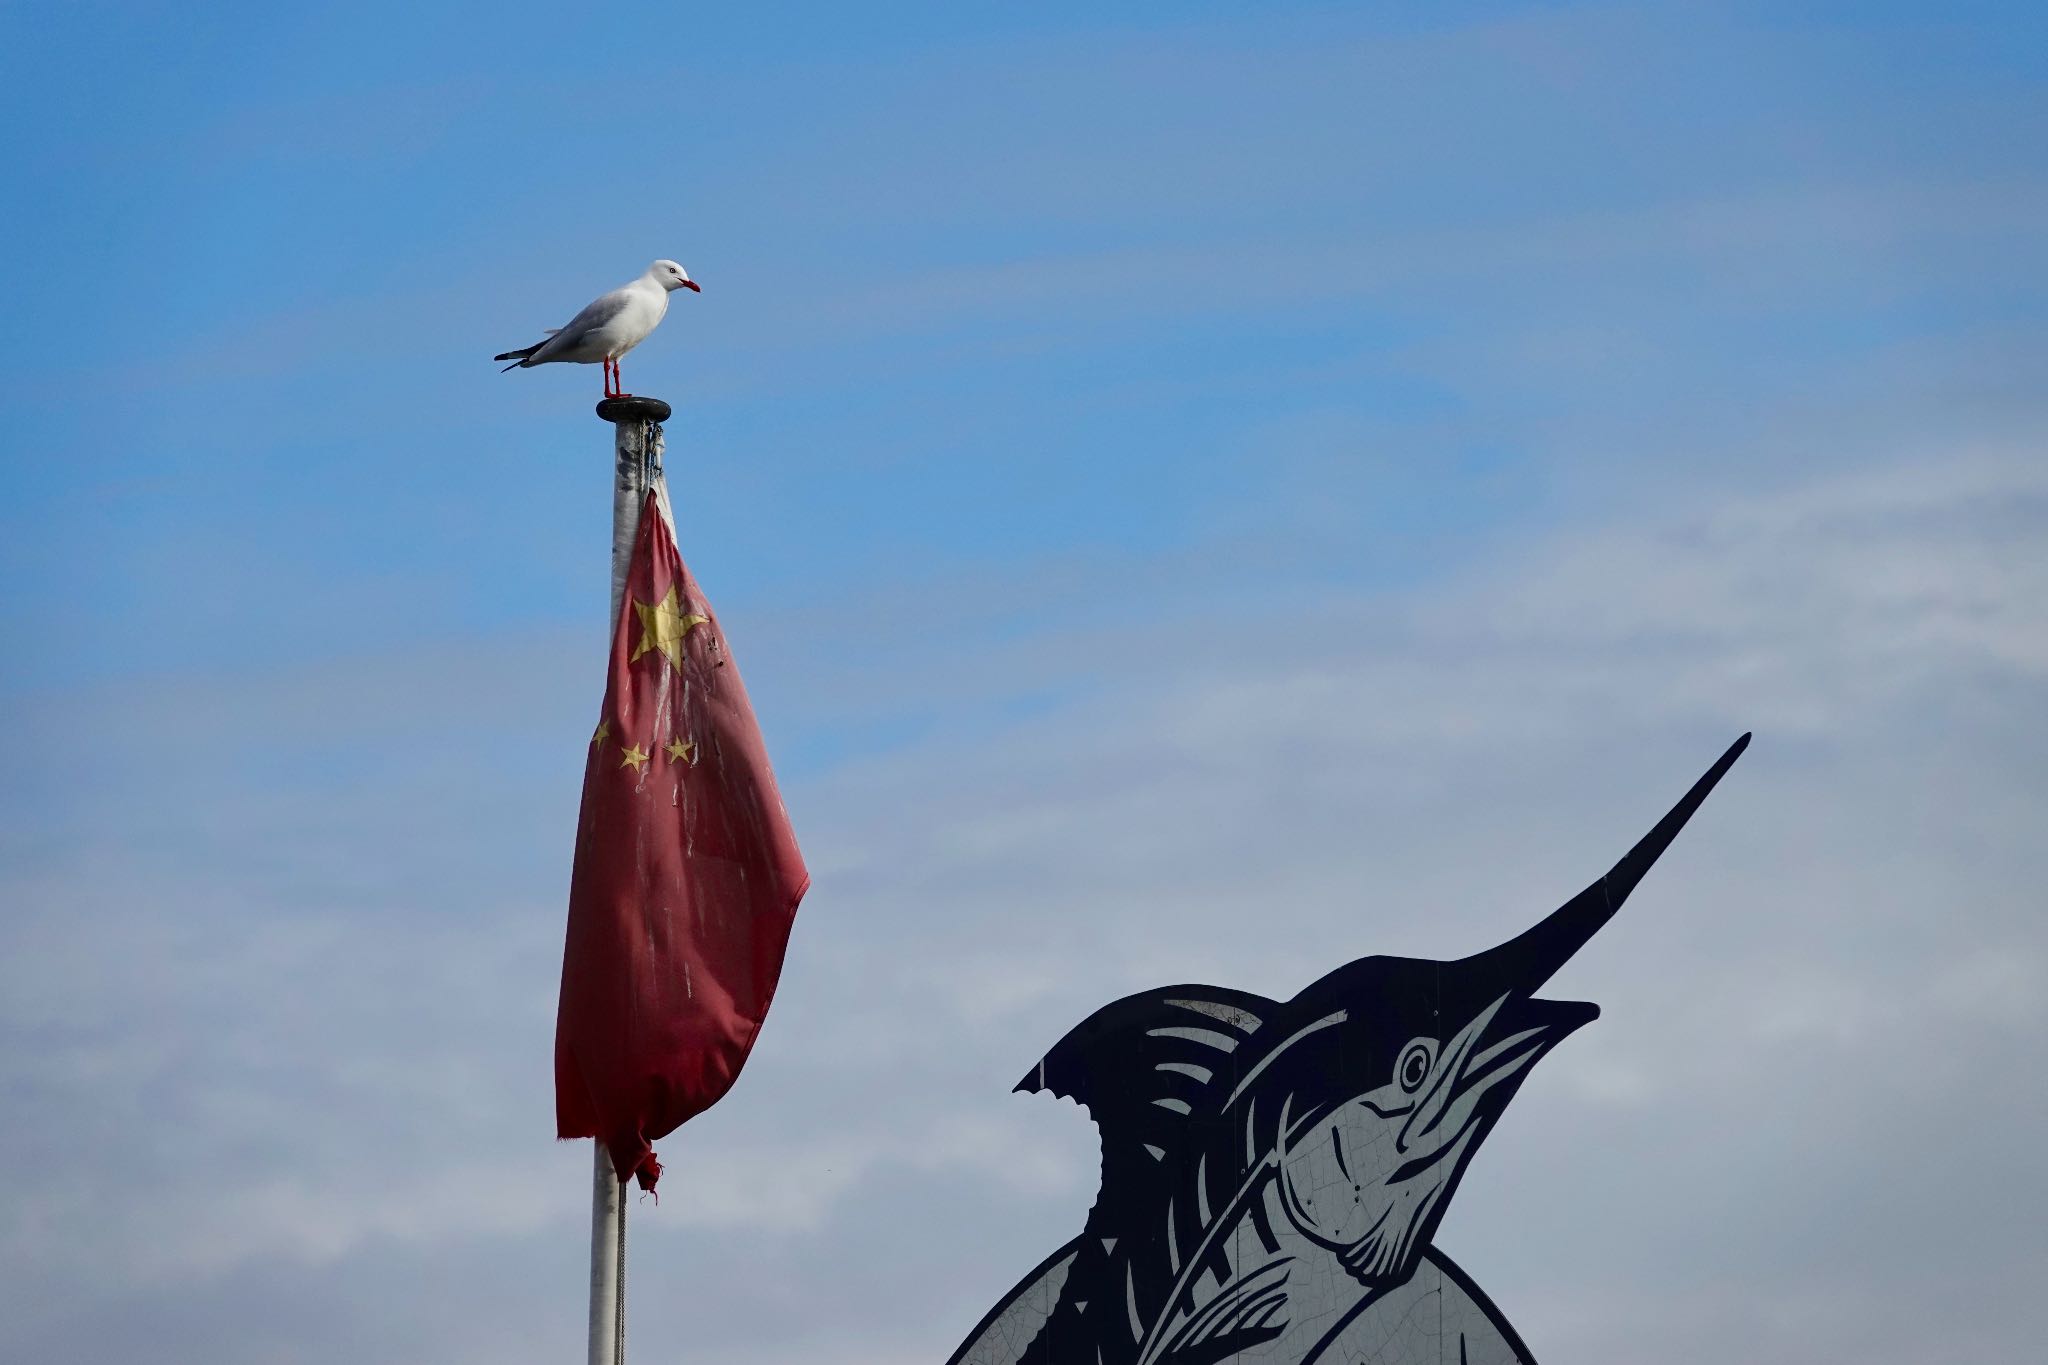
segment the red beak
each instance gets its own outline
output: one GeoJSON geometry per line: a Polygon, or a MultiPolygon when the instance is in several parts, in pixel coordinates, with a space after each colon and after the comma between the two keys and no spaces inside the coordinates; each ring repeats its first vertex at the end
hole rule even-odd
{"type": "Polygon", "coordinates": [[[693,281],[687,280],[681,281],[681,287],[686,288],[694,292],[702,293],[699,285],[693,281]]]}

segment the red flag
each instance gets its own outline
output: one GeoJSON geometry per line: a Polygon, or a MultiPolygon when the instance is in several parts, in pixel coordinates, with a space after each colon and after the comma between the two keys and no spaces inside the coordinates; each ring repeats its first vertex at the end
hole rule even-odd
{"type": "Polygon", "coordinates": [[[655,494],[647,495],[612,644],[604,708],[588,756],[574,860],[556,1042],[557,1133],[563,1138],[593,1136],[606,1143],[621,1181],[635,1175],[650,1190],[661,1172],[650,1144],[714,1103],[734,1084],[772,1000],[797,906],[809,883],[743,684],[713,612],[684,565],[655,494]]]}

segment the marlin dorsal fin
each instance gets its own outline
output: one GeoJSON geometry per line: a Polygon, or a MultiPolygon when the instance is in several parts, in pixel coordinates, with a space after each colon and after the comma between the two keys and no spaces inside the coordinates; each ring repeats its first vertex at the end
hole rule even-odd
{"type": "Polygon", "coordinates": [[[1239,1070],[1235,1057],[1243,1043],[1279,1006],[1258,995],[1211,986],[1183,985],[1143,992],[1106,1005],[1070,1030],[1014,1088],[1021,1092],[1048,1092],[1087,1107],[1102,1133],[1105,1151],[1149,1146],[1154,1156],[1177,1142],[1180,1123],[1221,1080],[1227,1093],[1239,1070]]]}
{"type": "MultiPolygon", "coordinates": [[[[1245,1042],[1282,1007],[1258,995],[1205,985],[1179,985],[1135,994],[1106,1006],[1072,1028],[1014,1088],[1023,1092],[1045,1092],[1073,1100],[1088,1110],[1101,1135],[1103,1181],[1082,1237],[1077,1239],[1071,1288],[1080,1285],[1124,1285],[1134,1256],[1146,1264],[1165,1255],[1152,1244],[1174,1223],[1170,1208],[1141,1227],[1132,1222],[1178,1165],[1188,1143],[1201,1141],[1203,1125],[1188,1123],[1189,1115],[1208,1116],[1233,1092],[1247,1066],[1245,1042]]],[[[1086,1291],[1063,1294],[1052,1319],[1085,1321],[1094,1340],[1112,1344],[1112,1354],[1127,1365],[1144,1334],[1128,1317],[1137,1311],[1124,1292],[1092,1299],[1086,1291]]],[[[1052,1321],[1020,1359],[1020,1365],[1066,1365],[1056,1347],[1052,1321]]]]}

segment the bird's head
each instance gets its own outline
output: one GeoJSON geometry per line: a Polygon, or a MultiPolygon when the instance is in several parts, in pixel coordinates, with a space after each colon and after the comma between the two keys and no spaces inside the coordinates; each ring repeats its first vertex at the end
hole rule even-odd
{"type": "Polygon", "coordinates": [[[1745,735],[1618,865],[1578,895],[1513,940],[1451,963],[1375,956],[1348,963],[1305,989],[1287,1008],[1298,1024],[1264,1066],[1269,1074],[1255,1088],[1272,1135],[1281,1201],[1289,1220],[1308,1238],[1332,1250],[1360,1283],[1384,1287],[1406,1281],[1433,1235],[1462,1172],[1537,1060],[1600,1012],[1594,1004],[1537,999],[1534,994],[1611,916],[1745,746],[1745,735]]]}
{"type": "Polygon", "coordinates": [[[649,267],[648,274],[670,292],[681,288],[701,293],[700,286],[690,279],[685,269],[673,260],[662,259],[656,261],[649,267]]]}

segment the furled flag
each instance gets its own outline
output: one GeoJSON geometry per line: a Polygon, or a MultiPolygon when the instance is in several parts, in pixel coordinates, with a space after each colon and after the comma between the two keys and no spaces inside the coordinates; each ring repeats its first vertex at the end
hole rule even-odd
{"type": "Polygon", "coordinates": [[[607,1145],[618,1175],[652,1189],[661,1171],[650,1144],[720,1099],[735,1081],[770,1006],[795,912],[809,881],[743,685],[714,614],[681,560],[663,500],[651,491],[645,500],[613,638],[604,706],[588,755],[574,859],[555,1051],[558,1134],[563,1138],[593,1136],[607,1145]]]}

